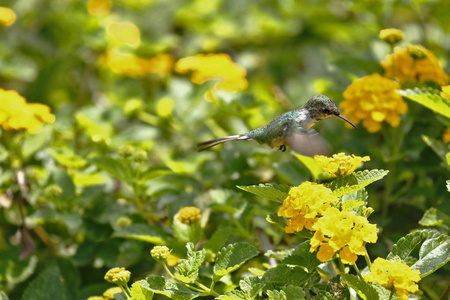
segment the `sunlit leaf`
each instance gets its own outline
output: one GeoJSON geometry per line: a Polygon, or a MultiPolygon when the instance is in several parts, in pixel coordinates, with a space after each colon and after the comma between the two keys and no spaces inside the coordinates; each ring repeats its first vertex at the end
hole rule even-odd
{"type": "Polygon", "coordinates": [[[259,185],[247,186],[236,186],[239,188],[243,190],[254,194],[268,199],[273,201],[280,202],[287,197],[289,192],[290,188],[289,186],[282,185],[260,184],[259,185]]]}
{"type": "Polygon", "coordinates": [[[389,171],[385,170],[365,170],[363,171],[358,171],[346,176],[342,176],[337,178],[333,181],[324,185],[333,190],[333,194],[339,197],[361,189],[366,186],[373,182],[381,179],[388,174],[389,171]]]}
{"type": "Polygon", "coordinates": [[[258,255],[259,253],[257,249],[253,246],[247,243],[242,242],[229,245],[223,248],[218,254],[214,268],[214,276],[213,280],[216,281],[225,275],[232,272],[236,270],[241,266],[248,260],[258,255]]]}
{"type": "Polygon", "coordinates": [[[441,114],[450,119],[450,100],[447,99],[440,96],[440,91],[432,88],[419,88],[417,87],[413,89],[408,89],[396,91],[404,97],[408,99],[416,102],[432,110],[437,113],[441,114]]]}

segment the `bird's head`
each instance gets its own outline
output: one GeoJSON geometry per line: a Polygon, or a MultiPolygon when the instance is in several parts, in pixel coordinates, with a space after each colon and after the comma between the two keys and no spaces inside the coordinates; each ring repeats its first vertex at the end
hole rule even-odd
{"type": "Polygon", "coordinates": [[[344,120],[354,127],[354,128],[358,129],[356,125],[355,125],[346,118],[341,115],[337,107],[333,101],[328,97],[324,95],[316,95],[309,100],[302,108],[308,111],[310,115],[310,118],[314,119],[318,121],[326,118],[335,116],[340,118],[344,120]]]}

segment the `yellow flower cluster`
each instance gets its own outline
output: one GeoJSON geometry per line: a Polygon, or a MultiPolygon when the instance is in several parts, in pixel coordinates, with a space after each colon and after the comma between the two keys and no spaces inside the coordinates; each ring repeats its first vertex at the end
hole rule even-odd
{"type": "Polygon", "coordinates": [[[122,286],[126,284],[127,284],[130,279],[131,273],[123,267],[121,268],[116,268],[118,267],[108,270],[104,277],[104,279],[108,282],[113,284],[117,284],[118,286],[122,286]]]}
{"type": "Polygon", "coordinates": [[[442,90],[440,94],[441,96],[442,97],[450,100],[450,85],[446,85],[448,86],[442,86],[441,89],[442,90]]]}
{"type": "Polygon", "coordinates": [[[444,143],[450,143],[450,127],[449,127],[445,129],[442,137],[444,143]]]}
{"type": "Polygon", "coordinates": [[[386,288],[390,289],[395,288],[396,295],[403,300],[407,300],[410,292],[414,293],[418,291],[418,286],[416,283],[420,281],[420,270],[411,270],[410,267],[401,262],[393,261],[388,261],[378,257],[371,266],[370,269],[371,273],[364,275],[365,281],[377,283],[386,288]]]}
{"type": "Polygon", "coordinates": [[[380,31],[379,35],[380,39],[381,39],[389,44],[393,45],[403,40],[405,36],[403,32],[401,30],[393,28],[387,28],[389,29],[384,29],[380,31]]]}
{"type": "Polygon", "coordinates": [[[124,53],[116,48],[110,48],[105,53],[100,60],[100,64],[110,68],[113,73],[129,76],[142,77],[148,74],[156,74],[162,77],[167,76],[171,71],[174,59],[171,54],[161,54],[149,59],[142,58],[130,53],[124,53]]]}
{"type": "Polygon", "coordinates": [[[41,131],[43,123],[53,123],[56,117],[50,112],[50,108],[44,104],[34,103],[27,103],[25,99],[19,95],[17,91],[0,89],[0,97],[1,101],[0,110],[0,125],[6,130],[15,130],[26,129],[28,132],[33,134],[41,131]]]}
{"type": "Polygon", "coordinates": [[[375,224],[370,224],[365,217],[355,215],[352,211],[341,211],[334,207],[329,207],[311,228],[316,232],[310,242],[311,247],[309,252],[314,252],[320,247],[316,257],[323,262],[329,261],[335,253],[339,251],[339,255],[342,262],[346,264],[352,265],[356,262],[358,255],[365,255],[366,251],[364,243],[375,243],[377,240],[377,229],[375,224]]]}
{"type": "Polygon", "coordinates": [[[113,296],[116,294],[122,293],[122,289],[121,288],[117,286],[118,287],[113,287],[106,290],[103,294],[103,299],[108,300],[114,300],[117,299],[113,296]]]}
{"type": "Polygon", "coordinates": [[[290,189],[288,197],[283,202],[283,207],[278,212],[278,216],[288,218],[285,230],[286,233],[291,233],[300,231],[304,228],[311,230],[314,224],[326,209],[334,205],[339,201],[338,197],[334,196],[331,190],[320,184],[309,182],[304,182],[297,187],[293,187],[290,189]]]}
{"type": "Polygon", "coordinates": [[[7,27],[13,25],[15,22],[17,17],[14,11],[11,9],[7,7],[0,7],[0,24],[7,27]]]}
{"type": "Polygon", "coordinates": [[[134,24],[130,22],[112,22],[107,26],[106,30],[107,34],[115,43],[119,44],[123,44],[131,46],[136,47],[140,44],[140,31],[138,27],[134,24]]]}
{"type": "Polygon", "coordinates": [[[201,210],[196,207],[193,206],[189,207],[185,207],[179,210],[177,219],[181,222],[185,224],[189,225],[196,221],[200,219],[201,216],[200,211],[201,210]]]}
{"type": "Polygon", "coordinates": [[[399,114],[406,113],[407,109],[407,105],[400,94],[396,93],[396,89],[400,89],[400,84],[376,73],[356,80],[344,91],[343,95],[345,99],[340,105],[343,110],[343,115],[346,115],[354,123],[358,123],[361,119],[365,128],[370,132],[378,132],[381,128],[381,122],[385,121],[394,127],[398,126],[401,119],[399,114]]]}
{"type": "Polygon", "coordinates": [[[159,261],[163,261],[167,259],[170,255],[170,249],[166,246],[157,246],[153,247],[151,251],[150,250],[151,255],[155,260],[159,261]]]}
{"type": "Polygon", "coordinates": [[[349,175],[354,172],[357,167],[363,162],[370,161],[370,157],[366,156],[362,157],[354,155],[350,156],[345,155],[345,153],[334,154],[332,157],[327,157],[322,155],[318,155],[314,156],[314,159],[323,166],[322,172],[329,172],[332,177],[342,176],[349,175]]]}
{"type": "Polygon", "coordinates": [[[87,10],[90,15],[98,17],[106,15],[110,12],[112,5],[112,1],[110,0],[88,0],[86,4],[86,6],[87,10]]]}
{"type": "Polygon", "coordinates": [[[197,55],[183,58],[178,61],[175,66],[175,70],[180,73],[185,73],[192,70],[191,80],[196,84],[201,84],[210,80],[219,80],[215,86],[215,89],[231,92],[247,89],[248,83],[246,76],[246,71],[243,67],[232,61],[229,55],[225,54],[199,54],[197,55]]]}
{"type": "Polygon", "coordinates": [[[431,51],[424,48],[422,50],[426,56],[422,59],[414,59],[411,55],[412,47],[409,52],[407,48],[395,47],[394,53],[387,56],[381,64],[384,69],[386,78],[396,78],[399,82],[412,81],[434,81],[442,85],[448,84],[449,76],[445,72],[435,56],[431,51]]]}

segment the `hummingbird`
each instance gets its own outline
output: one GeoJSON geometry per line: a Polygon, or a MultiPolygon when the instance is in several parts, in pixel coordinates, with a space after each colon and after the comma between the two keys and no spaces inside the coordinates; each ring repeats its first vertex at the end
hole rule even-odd
{"type": "Polygon", "coordinates": [[[316,154],[323,154],[327,152],[327,143],[321,138],[316,131],[311,128],[314,124],[323,119],[335,116],[340,118],[347,122],[358,130],[357,126],[341,115],[334,102],[328,97],[324,95],[316,95],[310,99],[302,107],[282,114],[264,126],[246,133],[228,136],[214,139],[197,144],[200,152],[228,141],[237,140],[254,140],[261,144],[266,144],[273,148],[279,148],[282,152],[286,151],[286,146],[289,146],[294,151],[303,155],[312,156],[316,154]]]}

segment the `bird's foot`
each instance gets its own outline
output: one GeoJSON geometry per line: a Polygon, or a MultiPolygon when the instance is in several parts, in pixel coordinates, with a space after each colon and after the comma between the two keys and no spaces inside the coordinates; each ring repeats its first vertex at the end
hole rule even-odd
{"type": "Polygon", "coordinates": [[[280,150],[283,152],[287,151],[286,150],[286,146],[284,145],[282,145],[279,147],[279,151],[280,150]]]}

